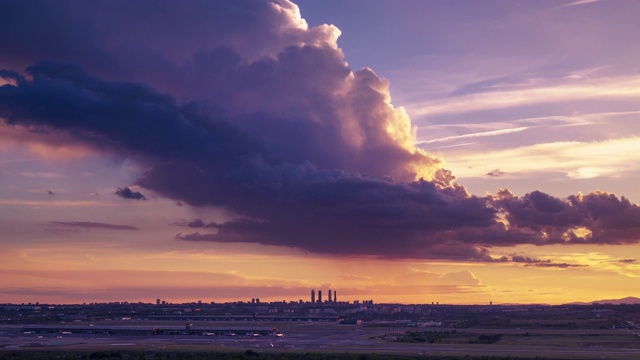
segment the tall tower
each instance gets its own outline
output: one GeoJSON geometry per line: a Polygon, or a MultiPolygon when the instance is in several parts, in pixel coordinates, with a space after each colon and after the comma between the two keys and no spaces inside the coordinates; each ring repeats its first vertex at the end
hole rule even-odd
{"type": "Polygon", "coordinates": [[[318,290],[318,303],[322,303],[322,291],[320,290],[318,290]]]}
{"type": "Polygon", "coordinates": [[[331,303],[332,303],[332,291],[330,288],[328,291],[328,302],[331,303]]]}
{"type": "Polygon", "coordinates": [[[337,303],[338,302],[337,297],[337,291],[334,291],[334,303],[337,303]]]}
{"type": "Polygon", "coordinates": [[[312,304],[315,303],[315,290],[312,289],[311,292],[311,302],[312,304]]]}

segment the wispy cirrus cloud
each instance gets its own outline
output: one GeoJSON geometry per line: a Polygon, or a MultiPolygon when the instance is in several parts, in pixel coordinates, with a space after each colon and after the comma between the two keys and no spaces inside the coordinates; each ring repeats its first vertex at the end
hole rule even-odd
{"type": "Polygon", "coordinates": [[[473,133],[461,135],[454,136],[450,136],[442,138],[430,140],[420,140],[416,142],[417,145],[424,144],[429,144],[433,143],[450,141],[454,140],[484,137],[496,136],[503,135],[525,131],[531,127],[519,127],[517,128],[505,129],[473,133]]]}
{"type": "Polygon", "coordinates": [[[494,169],[496,164],[500,164],[500,170],[513,175],[537,172],[558,172],[563,173],[570,178],[591,178],[603,176],[616,177],[622,176],[626,172],[637,170],[627,165],[640,162],[640,140],[636,137],[602,141],[586,142],[573,141],[535,144],[534,145],[483,152],[482,154],[468,153],[449,157],[447,166],[451,169],[460,177],[470,178],[483,176],[494,169]],[[479,168],[479,164],[484,164],[485,168],[479,168]]]}
{"type": "Polygon", "coordinates": [[[530,266],[546,268],[561,268],[559,269],[574,268],[587,267],[588,265],[575,264],[565,263],[560,263],[542,262],[539,262],[535,263],[529,263],[524,266],[530,267],[528,266],[530,266]]]}
{"type": "MultiPolygon", "coordinates": [[[[625,112],[611,112],[548,116],[520,118],[505,121],[450,123],[446,122],[426,125],[419,127],[417,145],[423,145],[443,142],[454,143],[460,140],[498,137],[521,133],[529,130],[550,131],[568,127],[585,126],[603,124],[615,119],[640,114],[640,111],[627,111],[625,112]]],[[[443,147],[437,147],[429,146],[428,149],[438,149],[443,147]]],[[[463,145],[475,144],[467,142],[463,145]]]]}
{"type": "Polygon", "coordinates": [[[73,200],[38,201],[32,200],[6,199],[0,199],[0,205],[28,206],[31,207],[87,207],[108,206],[109,203],[95,201],[73,200]]]}
{"type": "Polygon", "coordinates": [[[71,221],[71,222],[56,221],[52,221],[50,224],[54,226],[70,227],[74,228],[95,229],[120,230],[132,230],[136,231],[140,230],[138,227],[130,225],[124,225],[94,222],[71,221]]]}
{"type": "Polygon", "coordinates": [[[598,0],[578,0],[567,4],[562,5],[561,7],[570,7],[583,5],[590,4],[600,1],[598,0]]]}
{"type": "Polygon", "coordinates": [[[550,82],[533,87],[528,84],[520,85],[499,86],[468,94],[443,98],[436,100],[417,103],[411,105],[412,115],[423,116],[433,116],[443,114],[457,114],[488,110],[502,109],[543,104],[588,100],[628,100],[640,97],[640,77],[635,75],[630,77],[620,77],[593,79],[586,81],[562,81],[550,82]]]}
{"type": "Polygon", "coordinates": [[[19,175],[26,177],[35,178],[58,179],[67,177],[66,176],[66,175],[60,173],[54,172],[22,172],[19,175]]]}

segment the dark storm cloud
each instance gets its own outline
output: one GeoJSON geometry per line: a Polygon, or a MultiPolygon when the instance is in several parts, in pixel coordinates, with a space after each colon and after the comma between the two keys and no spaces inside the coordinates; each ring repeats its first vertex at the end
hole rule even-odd
{"type": "MultiPolygon", "coordinates": [[[[291,246],[324,253],[367,254],[405,258],[409,253],[421,257],[438,256],[484,258],[487,250],[456,243],[455,238],[448,242],[435,242],[428,240],[430,236],[464,227],[469,228],[491,226],[495,214],[483,199],[468,195],[462,187],[448,183],[450,176],[445,172],[437,172],[442,180],[406,182],[336,169],[323,169],[306,159],[292,163],[288,154],[274,149],[235,126],[236,118],[220,119],[193,103],[179,104],[171,97],[157,92],[144,85],[104,81],[89,75],[77,66],[55,63],[41,63],[28,69],[31,80],[5,71],[4,76],[15,80],[16,84],[0,87],[0,113],[10,125],[26,125],[34,127],[65,129],[79,139],[106,150],[131,154],[152,164],[151,170],[137,183],[162,194],[195,205],[222,205],[248,218],[218,225],[217,241],[239,241],[291,246]]],[[[405,159],[404,163],[415,157],[389,139],[385,140],[377,126],[386,126],[381,117],[379,125],[371,124],[370,136],[379,138],[382,148],[397,149],[388,159],[405,159]]],[[[143,194],[122,187],[116,193],[124,198],[142,199],[143,194]]],[[[256,114],[251,118],[242,115],[238,121],[268,121],[269,116],[256,114]]],[[[363,168],[373,171],[374,157],[365,152],[363,168]]],[[[183,239],[213,239],[192,235],[183,239]]],[[[382,164],[379,168],[393,171],[394,167],[382,164]]],[[[290,126],[286,122],[278,127],[284,131],[290,126]]],[[[376,81],[372,73],[367,73],[371,81],[376,81]]],[[[306,130],[301,136],[312,136],[306,130]]]]}
{"type": "Polygon", "coordinates": [[[121,225],[104,223],[94,222],[81,222],[77,221],[67,222],[58,221],[54,221],[50,223],[56,226],[71,227],[75,228],[98,229],[121,230],[132,230],[136,231],[140,229],[130,225],[121,225]]]}
{"type": "MultiPolygon", "coordinates": [[[[16,31],[0,31],[0,52],[12,54],[0,61],[8,69],[0,73],[9,82],[0,88],[0,116],[8,126],[27,127],[35,137],[52,138],[63,132],[99,151],[122,154],[145,165],[148,170],[135,184],[191,206],[220,206],[237,215],[237,219],[225,222],[188,221],[180,225],[207,230],[175,236],[184,241],[246,242],[293,247],[324,254],[369,255],[392,258],[432,258],[492,261],[490,247],[524,244],[623,244],[639,242],[640,210],[626,199],[603,193],[559,199],[536,191],[519,198],[507,191],[483,198],[469,195],[451,173],[441,168],[440,160],[414,147],[414,130],[404,110],[392,106],[388,82],[370,69],[351,71],[336,43],[338,31],[330,25],[308,29],[296,12],[297,8],[286,0],[234,2],[210,1],[164,2],[102,1],[0,2],[0,29],[16,31]]],[[[142,194],[123,187],[116,192],[124,198],[144,199],[142,194]]],[[[503,175],[497,168],[489,176],[503,175]]]]}
{"type": "Polygon", "coordinates": [[[170,0],[147,1],[111,0],[97,0],[89,2],[74,0],[32,0],[28,1],[0,1],[0,65],[20,68],[44,59],[80,63],[92,71],[130,77],[136,73],[143,78],[156,70],[164,70],[173,62],[180,62],[200,51],[207,51],[223,46],[231,47],[245,58],[255,59],[265,54],[274,55],[291,43],[303,43],[320,44],[331,39],[333,29],[326,25],[307,30],[301,29],[294,15],[298,9],[288,1],[276,0],[272,1],[252,0],[244,1],[241,6],[235,2],[223,1],[189,0],[178,3],[170,0]]]}
{"type": "Polygon", "coordinates": [[[82,59],[85,63],[102,64],[115,61],[113,57],[107,52],[100,48],[98,44],[102,42],[102,36],[97,34],[94,20],[84,14],[88,9],[88,4],[83,5],[81,1],[62,1],[56,2],[40,0],[32,1],[0,1],[0,51],[3,55],[0,64],[4,67],[12,67],[22,70],[23,65],[46,59],[82,59]]]}
{"type": "MultiPolygon", "coordinates": [[[[261,194],[246,194],[246,212],[261,220],[240,219],[216,225],[218,233],[194,233],[177,236],[181,240],[232,242],[255,242],[270,245],[284,245],[320,253],[333,253],[354,255],[367,254],[389,257],[454,257],[486,259],[488,255],[483,249],[456,243],[455,239],[445,242],[431,240],[430,236],[437,237],[438,233],[454,231],[461,227],[484,227],[493,224],[494,211],[486,207],[482,199],[461,196],[453,191],[439,189],[432,183],[424,181],[402,184],[394,183],[389,180],[370,178],[345,178],[345,175],[315,173],[313,180],[295,182],[296,189],[286,189],[287,185],[283,180],[279,189],[269,200],[254,202],[261,194]]],[[[239,206],[242,194],[229,193],[229,197],[236,198],[235,206],[239,206]]],[[[266,190],[262,186],[258,192],[266,190]]]]}
{"type": "Polygon", "coordinates": [[[123,188],[118,188],[115,193],[117,195],[121,197],[126,199],[141,200],[146,200],[146,198],[142,193],[135,191],[131,190],[128,186],[123,188]]]}
{"type": "Polygon", "coordinates": [[[0,76],[17,81],[17,86],[7,85],[0,87],[0,117],[5,118],[8,124],[27,126],[44,131],[48,128],[67,130],[79,139],[113,151],[131,151],[170,159],[178,148],[180,155],[194,158],[225,154],[215,154],[217,143],[223,143],[228,147],[232,145],[242,150],[242,144],[237,140],[229,126],[211,121],[204,121],[197,105],[192,103],[178,105],[171,96],[159,93],[145,85],[128,83],[106,82],[89,75],[78,65],[44,62],[26,69],[33,80],[28,80],[14,72],[0,71],[0,76]],[[206,141],[211,141],[214,145],[208,145],[206,141]]]}

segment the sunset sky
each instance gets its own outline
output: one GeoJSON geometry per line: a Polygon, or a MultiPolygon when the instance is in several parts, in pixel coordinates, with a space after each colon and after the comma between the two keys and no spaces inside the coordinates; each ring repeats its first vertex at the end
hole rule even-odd
{"type": "Polygon", "coordinates": [[[231,301],[258,298],[264,301],[309,299],[310,290],[336,290],[340,301],[371,299],[377,302],[474,304],[498,303],[559,303],[639,296],[640,265],[640,81],[639,2],[634,0],[522,1],[357,0],[145,1],[0,0],[0,303],[70,303],[116,301],[231,301]]]}

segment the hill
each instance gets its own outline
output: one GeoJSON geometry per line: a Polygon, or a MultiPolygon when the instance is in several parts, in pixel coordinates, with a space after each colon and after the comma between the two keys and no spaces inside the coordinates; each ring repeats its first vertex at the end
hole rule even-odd
{"type": "Polygon", "coordinates": [[[640,304],[640,298],[634,297],[624,297],[626,298],[616,299],[611,299],[597,300],[589,302],[576,302],[568,304],[569,305],[579,305],[602,304],[612,304],[616,305],[623,304],[640,304]]]}

